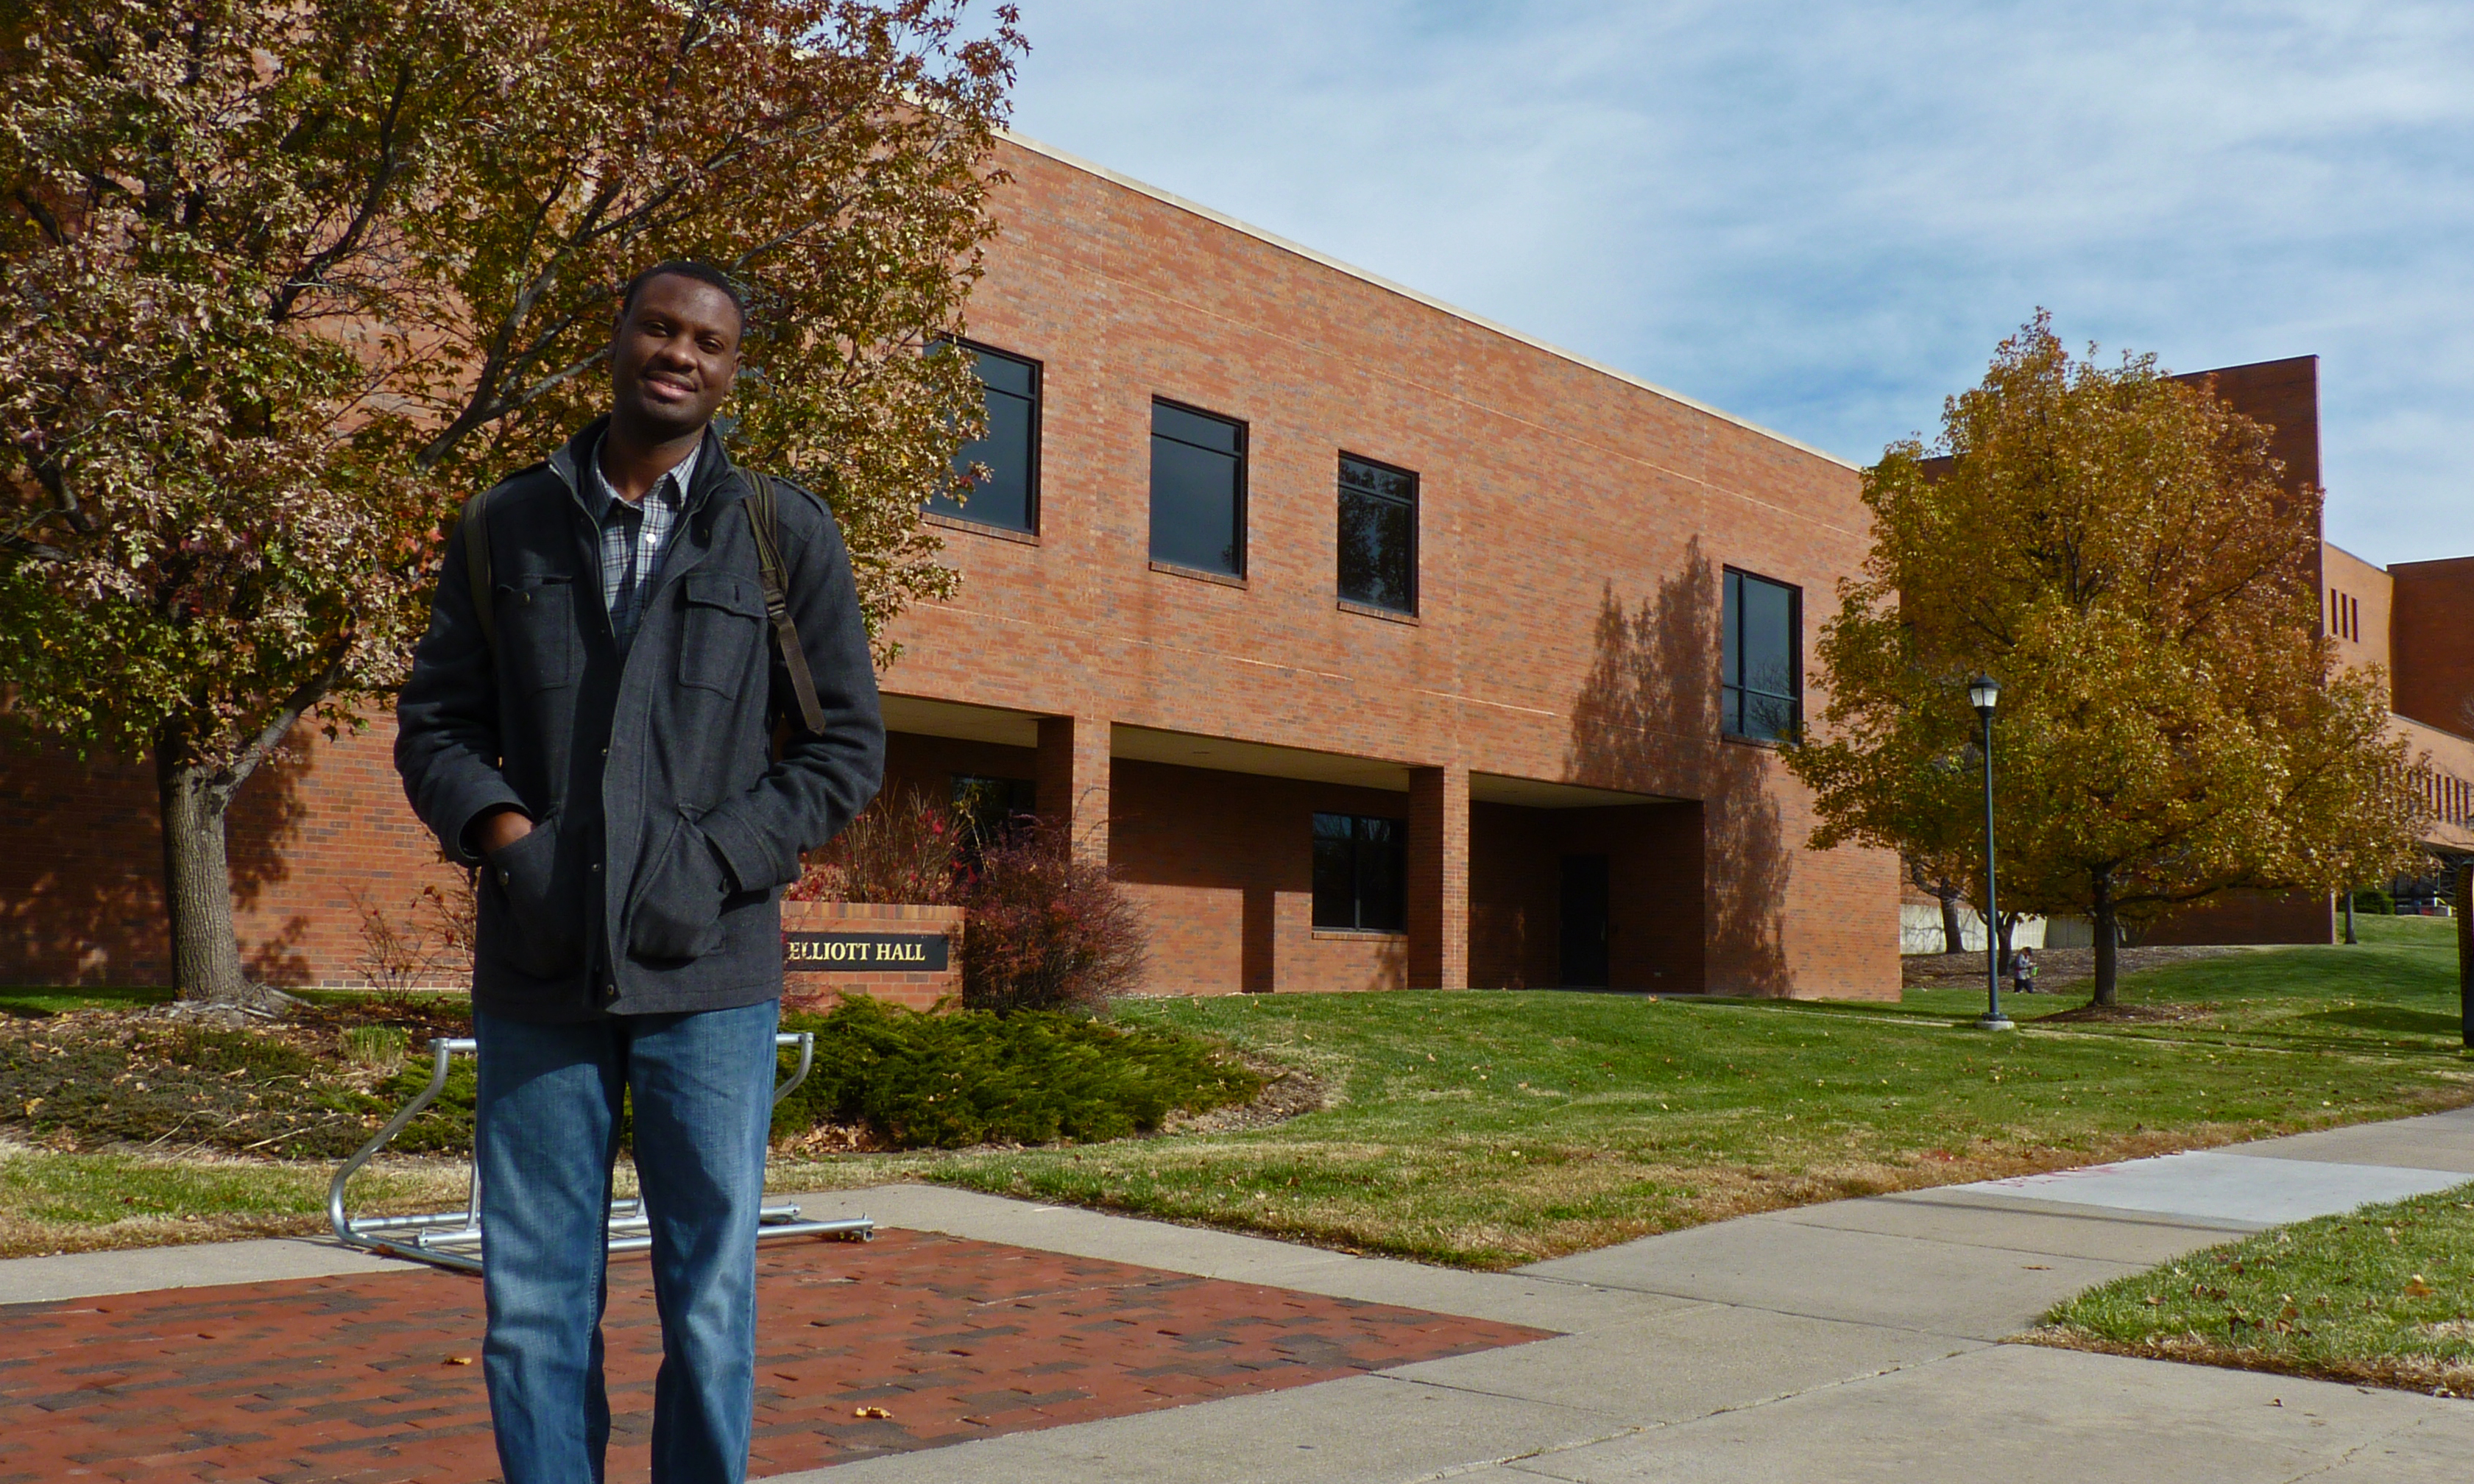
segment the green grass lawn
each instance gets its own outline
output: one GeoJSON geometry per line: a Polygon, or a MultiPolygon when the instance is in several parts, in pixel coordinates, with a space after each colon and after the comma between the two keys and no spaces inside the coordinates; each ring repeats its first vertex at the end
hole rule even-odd
{"type": "Polygon", "coordinates": [[[1120,1012],[1208,1034],[1310,1070],[1333,1090],[1335,1106],[1265,1131],[962,1156],[928,1168],[928,1179],[1441,1262],[1496,1268],[1752,1210],[2221,1143],[2474,1102],[2474,1060],[2457,1047],[2454,944],[2445,924],[2400,923],[2361,946],[2246,952],[2128,977],[2124,1003],[2176,1006],[2193,1018],[2163,1023],[2035,1024],[2084,1001],[2064,993],[2014,1002],[2023,1029],[2000,1035],[1958,1028],[1981,1009],[1980,993],[1932,990],[1895,1006],[1492,992],[1227,998],[1136,1003],[1120,1012]]]}
{"type": "MultiPolygon", "coordinates": [[[[140,1153],[69,1154],[0,1144],[0,1257],[323,1231],[330,1164],[262,1160],[175,1158],[140,1153]]],[[[354,1180],[353,1208],[381,1213],[459,1207],[466,1195],[466,1165],[459,1161],[394,1161],[354,1180]]]]}
{"type": "Polygon", "coordinates": [[[2293,1225],[2189,1256],[2142,1275],[2102,1285],[2057,1306],[2030,1338],[2048,1344],[2425,1390],[2445,1396],[2474,1396],[2474,1183],[2452,1190],[2293,1225]]]}
{"type": "Polygon", "coordinates": [[[168,1002],[174,998],[174,991],[166,987],[119,988],[94,987],[0,986],[0,1016],[36,1018],[85,1009],[126,1009],[168,1002]]]}
{"type": "MultiPolygon", "coordinates": [[[[2458,1049],[2454,942],[2445,923],[2378,922],[2362,947],[2252,951],[2128,976],[2124,1003],[2173,1009],[2171,1022],[2037,1022],[2083,1004],[2083,992],[2010,1001],[2023,1029],[1998,1035],[1962,1028],[1981,1008],[1980,991],[1928,990],[1892,1006],[1492,991],[1233,997],[1128,1002],[1121,1018],[1206,1034],[1321,1080],[1330,1106],[1272,1126],[1054,1148],[775,1160],[776,1189],[918,1179],[1436,1261],[1492,1269],[1754,1210],[2194,1147],[2474,1103],[2474,1058],[2458,1049]]],[[[55,1222],[9,1239],[12,1251],[84,1240],[55,1222]]],[[[64,1158],[22,1148],[0,1160],[64,1158]]],[[[0,1185],[0,1223],[20,1200],[0,1185]]]]}

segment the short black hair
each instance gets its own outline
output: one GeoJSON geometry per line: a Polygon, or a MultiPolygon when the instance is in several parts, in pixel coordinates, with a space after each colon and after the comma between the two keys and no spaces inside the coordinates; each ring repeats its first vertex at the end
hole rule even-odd
{"type": "Polygon", "coordinates": [[[668,259],[657,263],[640,272],[627,281],[623,291],[619,317],[622,323],[631,312],[644,285],[662,277],[682,277],[705,283],[721,291],[732,303],[740,320],[741,336],[745,335],[749,320],[746,297],[742,289],[721,268],[697,259],[668,259]]]}

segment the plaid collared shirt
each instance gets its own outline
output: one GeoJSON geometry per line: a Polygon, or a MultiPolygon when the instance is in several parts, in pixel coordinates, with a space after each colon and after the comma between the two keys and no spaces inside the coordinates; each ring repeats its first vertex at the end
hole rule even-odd
{"type": "Polygon", "coordinates": [[[593,488],[601,499],[597,515],[603,596],[615,637],[622,648],[630,644],[641,620],[644,598],[660,570],[661,560],[684,505],[700,453],[700,444],[686,458],[656,480],[640,504],[631,504],[619,498],[602,471],[599,444],[589,458],[593,488]]]}

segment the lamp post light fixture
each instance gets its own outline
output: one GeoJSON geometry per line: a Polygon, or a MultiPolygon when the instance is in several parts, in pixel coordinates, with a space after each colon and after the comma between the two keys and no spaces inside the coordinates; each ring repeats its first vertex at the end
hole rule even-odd
{"type": "Polygon", "coordinates": [[[1975,1024],[1979,1030],[2007,1031],[2015,1029],[2014,1023],[2002,1013],[1999,994],[2000,957],[1998,893],[1994,818],[1993,721],[2000,695],[2000,683],[1989,675],[1980,675],[1969,684],[1969,697],[1981,721],[1984,774],[1986,874],[1985,932],[1986,937],[1988,1010],[1975,1024]]]}

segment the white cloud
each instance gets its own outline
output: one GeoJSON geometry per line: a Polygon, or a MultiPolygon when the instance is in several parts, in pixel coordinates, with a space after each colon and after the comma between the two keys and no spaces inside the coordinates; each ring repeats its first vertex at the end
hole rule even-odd
{"type": "Polygon", "coordinates": [[[2377,561],[2474,551],[2463,518],[2474,482],[2454,438],[2474,409],[2474,7],[2461,4],[1816,4],[1136,3],[1121,0],[1025,0],[1031,39],[1015,121],[1025,133],[1858,460],[1937,419],[1942,397],[1977,379],[1996,341],[2045,304],[2067,338],[2155,352],[2176,370],[2319,353],[2330,535],[2377,561]]]}

